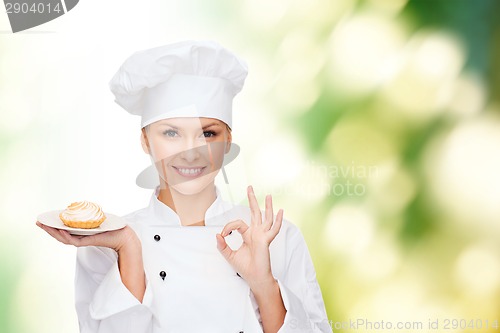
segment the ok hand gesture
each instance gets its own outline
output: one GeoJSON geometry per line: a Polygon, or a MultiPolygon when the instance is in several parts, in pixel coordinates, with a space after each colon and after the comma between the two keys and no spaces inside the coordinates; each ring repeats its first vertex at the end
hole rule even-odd
{"type": "Polygon", "coordinates": [[[271,270],[269,247],[281,228],[283,216],[283,209],[279,210],[275,219],[273,214],[272,199],[270,195],[266,196],[264,220],[252,187],[248,186],[247,192],[251,214],[251,223],[249,227],[244,221],[240,220],[233,221],[225,225],[221,233],[216,235],[218,249],[225,258],[238,273],[249,285],[252,289],[268,283],[274,280],[271,270]],[[239,249],[233,250],[228,246],[224,238],[233,230],[237,230],[242,235],[243,243],[239,249]]]}

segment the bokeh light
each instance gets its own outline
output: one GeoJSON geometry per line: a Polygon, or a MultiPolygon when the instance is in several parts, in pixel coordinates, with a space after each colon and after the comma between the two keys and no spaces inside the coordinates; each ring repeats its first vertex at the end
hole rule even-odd
{"type": "Polygon", "coordinates": [[[500,224],[498,218],[500,214],[500,157],[500,119],[496,116],[483,116],[456,127],[444,138],[438,150],[433,153],[432,161],[428,161],[428,171],[431,187],[435,193],[436,198],[455,220],[467,223],[466,230],[471,228],[476,232],[481,232],[485,234],[495,233],[498,238],[500,234],[500,224]]]}

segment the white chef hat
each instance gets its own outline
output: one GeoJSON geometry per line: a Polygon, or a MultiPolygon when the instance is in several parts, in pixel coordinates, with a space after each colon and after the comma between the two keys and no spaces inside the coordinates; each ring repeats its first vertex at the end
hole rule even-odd
{"type": "Polygon", "coordinates": [[[130,113],[141,116],[141,128],[159,120],[178,117],[206,117],[219,119],[232,128],[232,101],[235,95],[241,91],[248,72],[246,63],[231,52],[215,42],[209,41],[185,41],[137,52],[128,58],[113,77],[109,84],[117,103],[130,113]]]}

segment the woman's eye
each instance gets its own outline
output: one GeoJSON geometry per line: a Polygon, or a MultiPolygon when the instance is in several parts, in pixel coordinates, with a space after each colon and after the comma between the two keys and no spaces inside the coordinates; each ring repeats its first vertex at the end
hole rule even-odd
{"type": "Polygon", "coordinates": [[[170,137],[174,137],[177,133],[176,131],[172,130],[165,130],[163,133],[163,135],[170,137]]]}
{"type": "Polygon", "coordinates": [[[203,131],[204,137],[208,138],[209,137],[213,137],[217,135],[218,134],[213,131],[204,131],[204,133],[203,131]]]}

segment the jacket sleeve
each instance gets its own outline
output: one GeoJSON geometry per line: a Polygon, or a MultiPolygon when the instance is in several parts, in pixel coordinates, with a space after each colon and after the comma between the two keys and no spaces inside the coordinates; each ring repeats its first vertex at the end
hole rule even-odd
{"type": "Polygon", "coordinates": [[[328,320],[320,288],[316,278],[316,273],[305,241],[300,231],[297,227],[293,226],[290,234],[287,240],[287,246],[288,250],[286,256],[287,265],[283,276],[277,279],[284,305],[287,311],[283,325],[277,333],[331,333],[332,330],[328,320]]]}
{"type": "Polygon", "coordinates": [[[75,297],[76,309],[79,322],[80,333],[151,333],[153,316],[151,311],[152,295],[151,288],[148,277],[146,275],[146,289],[142,304],[135,298],[122,282],[118,266],[116,252],[109,248],[95,247],[83,247],[77,249],[76,271],[75,278],[75,297]]]}

